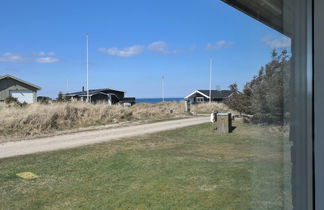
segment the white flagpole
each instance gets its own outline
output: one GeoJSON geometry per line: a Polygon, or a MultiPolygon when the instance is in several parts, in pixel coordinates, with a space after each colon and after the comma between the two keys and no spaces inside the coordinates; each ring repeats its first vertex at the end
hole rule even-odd
{"type": "Polygon", "coordinates": [[[211,95],[212,89],[212,59],[210,56],[210,74],[209,89],[209,103],[213,102],[212,101],[212,93],[211,95]]]}
{"type": "Polygon", "coordinates": [[[162,90],[162,101],[164,102],[165,101],[164,96],[164,76],[162,76],[161,86],[162,90]]]}
{"type": "Polygon", "coordinates": [[[87,100],[85,101],[90,102],[89,99],[89,60],[88,55],[89,57],[88,50],[88,34],[86,37],[86,62],[87,78],[87,100]]]}

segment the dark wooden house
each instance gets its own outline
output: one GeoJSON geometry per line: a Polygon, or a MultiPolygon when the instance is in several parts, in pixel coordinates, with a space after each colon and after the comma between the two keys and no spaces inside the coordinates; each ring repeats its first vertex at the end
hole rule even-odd
{"type": "MultiPolygon", "coordinates": [[[[125,97],[125,91],[117,90],[106,88],[104,89],[95,89],[89,90],[89,101],[92,103],[102,103],[115,104],[119,104],[127,106],[130,106],[135,104],[135,97],[125,97]]],[[[86,101],[87,97],[87,92],[83,87],[82,91],[78,92],[68,93],[64,94],[64,96],[67,100],[76,101],[86,101]]]]}
{"type": "Polygon", "coordinates": [[[185,97],[185,100],[188,100],[194,103],[198,103],[209,102],[210,98],[211,97],[211,101],[214,102],[221,102],[229,99],[230,97],[233,93],[233,91],[229,90],[211,90],[211,96],[210,95],[210,90],[197,90],[185,97]]]}

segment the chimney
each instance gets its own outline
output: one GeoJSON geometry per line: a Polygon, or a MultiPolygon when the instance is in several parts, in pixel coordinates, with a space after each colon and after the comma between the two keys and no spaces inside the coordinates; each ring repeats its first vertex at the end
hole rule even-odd
{"type": "Polygon", "coordinates": [[[82,92],[86,91],[84,90],[84,86],[82,86],[82,92]]]}

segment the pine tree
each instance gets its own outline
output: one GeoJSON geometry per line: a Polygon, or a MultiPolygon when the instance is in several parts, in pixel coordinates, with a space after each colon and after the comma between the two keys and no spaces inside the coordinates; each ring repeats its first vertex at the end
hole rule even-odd
{"type": "Polygon", "coordinates": [[[232,84],[229,88],[234,92],[231,98],[227,103],[229,107],[242,113],[249,114],[253,114],[252,122],[258,123],[283,124],[285,120],[288,120],[289,113],[287,108],[290,104],[289,100],[290,96],[289,88],[290,72],[290,58],[287,51],[283,50],[279,54],[275,49],[272,53],[272,58],[270,62],[260,69],[257,76],[254,76],[252,80],[245,85],[242,93],[239,92],[236,83],[232,84]]]}

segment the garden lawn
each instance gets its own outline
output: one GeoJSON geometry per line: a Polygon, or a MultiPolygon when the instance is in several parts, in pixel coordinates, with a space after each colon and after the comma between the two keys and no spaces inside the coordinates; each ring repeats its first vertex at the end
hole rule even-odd
{"type": "Polygon", "coordinates": [[[209,123],[180,129],[74,149],[31,155],[0,160],[0,209],[262,209],[291,209],[290,176],[290,143],[276,129],[246,124],[236,124],[237,128],[231,134],[221,135],[214,132],[209,123]],[[15,174],[23,172],[31,172],[38,176],[33,179],[23,179],[15,174]]]}

